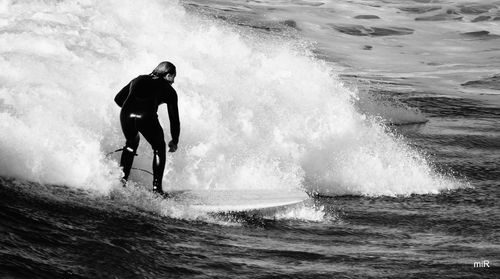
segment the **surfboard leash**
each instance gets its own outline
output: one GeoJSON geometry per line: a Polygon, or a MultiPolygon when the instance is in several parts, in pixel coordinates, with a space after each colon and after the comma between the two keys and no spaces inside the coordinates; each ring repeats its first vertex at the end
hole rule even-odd
{"type": "Polygon", "coordinates": [[[136,170],[142,171],[147,173],[151,175],[152,176],[153,176],[155,175],[151,172],[147,170],[139,168],[132,167],[131,169],[136,170]]]}
{"type": "MultiPolygon", "coordinates": [[[[139,168],[135,168],[133,167],[130,169],[142,171],[147,173],[153,176],[155,175],[151,172],[147,170],[139,168]]],[[[121,151],[123,151],[124,148],[121,148],[110,152],[105,155],[106,158],[113,154],[114,153],[121,151]]],[[[138,156],[138,154],[136,153],[134,153],[134,156],[138,156]]]]}
{"type": "MultiPolygon", "coordinates": [[[[124,148],[121,148],[110,152],[105,155],[105,157],[108,157],[114,153],[121,151],[123,151],[124,148]]],[[[133,154],[136,156],[138,156],[138,154],[136,153],[133,154]]]]}

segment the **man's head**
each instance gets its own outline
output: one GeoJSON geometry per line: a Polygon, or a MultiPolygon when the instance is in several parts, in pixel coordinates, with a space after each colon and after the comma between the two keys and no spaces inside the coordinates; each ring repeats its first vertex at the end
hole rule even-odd
{"type": "Polygon", "coordinates": [[[171,84],[173,85],[176,74],[176,69],[175,65],[170,62],[166,61],[162,62],[153,70],[152,75],[163,78],[171,84]]]}

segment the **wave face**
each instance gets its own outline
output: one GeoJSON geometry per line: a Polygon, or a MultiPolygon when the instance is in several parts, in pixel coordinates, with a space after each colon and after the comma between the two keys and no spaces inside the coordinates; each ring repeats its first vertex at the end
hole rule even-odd
{"type": "MultiPolygon", "coordinates": [[[[182,129],[179,150],[168,159],[164,185],[165,189],[199,188],[212,189],[302,189],[322,194],[388,195],[437,192],[442,189],[458,187],[457,182],[435,172],[424,156],[413,150],[401,139],[387,133],[382,125],[359,112],[353,104],[358,92],[345,88],[332,68],[312,55],[306,44],[283,36],[265,34],[207,19],[186,12],[180,4],[173,1],[149,1],[147,6],[135,1],[2,1],[0,5],[0,126],[0,175],[20,178],[43,183],[61,184],[108,193],[117,183],[120,173],[116,160],[107,158],[104,154],[124,145],[118,119],[119,109],[113,102],[114,95],[130,80],[140,74],[149,73],[160,61],[169,60],[176,64],[178,71],[175,87],[178,93],[182,129]]],[[[149,168],[151,157],[148,144],[143,139],[135,165],[149,168]]],[[[160,120],[168,133],[168,118],[165,106],[160,108],[160,120]]],[[[150,178],[137,175],[135,179],[150,184],[150,178]]]]}

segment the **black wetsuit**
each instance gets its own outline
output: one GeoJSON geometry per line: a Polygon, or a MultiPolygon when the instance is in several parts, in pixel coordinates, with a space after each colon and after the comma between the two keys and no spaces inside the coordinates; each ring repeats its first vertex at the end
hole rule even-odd
{"type": "Polygon", "coordinates": [[[142,75],[134,79],[119,92],[114,99],[118,106],[122,107],[120,115],[122,130],[126,139],[126,143],[121,156],[120,164],[123,168],[124,175],[123,179],[127,180],[131,169],[135,153],[139,144],[139,131],[151,145],[154,153],[153,162],[153,189],[158,192],[162,192],[162,180],[166,158],[166,147],[163,130],[159,122],[157,112],[159,104],[167,103],[170,123],[170,130],[173,144],[177,145],[180,132],[180,126],[177,103],[177,96],[176,92],[166,80],[152,75],[142,75]]]}

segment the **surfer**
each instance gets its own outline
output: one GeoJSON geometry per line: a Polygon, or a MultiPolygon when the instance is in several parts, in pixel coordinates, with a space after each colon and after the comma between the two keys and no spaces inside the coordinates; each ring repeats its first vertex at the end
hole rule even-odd
{"type": "Polygon", "coordinates": [[[177,102],[178,100],[176,92],[171,85],[173,84],[176,76],[176,67],[168,61],[164,61],[159,64],[150,75],[141,75],[129,82],[116,96],[114,100],[117,105],[121,107],[120,118],[122,130],[126,140],[126,143],[122,150],[120,162],[124,175],[122,180],[127,182],[140,139],[139,131],[150,144],[153,150],[153,191],[163,195],[162,182],[166,159],[166,146],[162,127],[159,122],[157,113],[159,104],[167,103],[170,126],[170,131],[172,139],[168,144],[170,152],[176,152],[180,131],[180,126],[177,102]]]}

